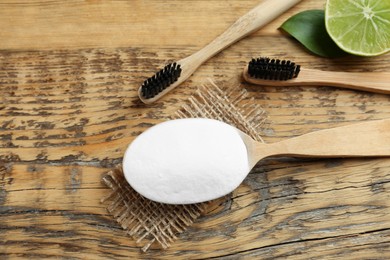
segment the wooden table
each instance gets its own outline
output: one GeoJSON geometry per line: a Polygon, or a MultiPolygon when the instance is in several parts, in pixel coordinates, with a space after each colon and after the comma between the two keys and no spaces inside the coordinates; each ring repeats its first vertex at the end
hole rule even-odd
{"type": "Polygon", "coordinates": [[[162,258],[170,259],[213,258],[235,259],[241,257],[252,257],[257,259],[290,258],[390,259],[390,159],[377,158],[300,160],[289,158],[267,160],[261,163],[233,195],[229,205],[208,213],[200,218],[167,250],[154,249],[142,254],[136,243],[130,239],[107,212],[99,200],[109,192],[101,181],[102,175],[121,161],[124,150],[134,137],[151,125],[167,120],[208,77],[219,84],[236,79],[237,89],[246,88],[267,113],[269,123],[263,134],[265,142],[274,142],[313,131],[362,121],[390,118],[390,103],[387,95],[327,87],[257,87],[239,83],[241,70],[250,58],[262,55],[291,59],[311,68],[351,71],[390,71],[389,55],[366,59],[355,57],[325,59],[310,54],[292,39],[276,29],[290,16],[302,10],[323,8],[325,0],[305,0],[264,28],[244,39],[208,61],[182,86],[154,105],[144,106],[137,101],[136,90],[143,80],[169,61],[180,59],[203,47],[259,2],[246,0],[170,1],[155,0],[111,1],[0,1],[0,161],[5,168],[0,176],[0,259],[62,257],[71,259],[162,258]]]}

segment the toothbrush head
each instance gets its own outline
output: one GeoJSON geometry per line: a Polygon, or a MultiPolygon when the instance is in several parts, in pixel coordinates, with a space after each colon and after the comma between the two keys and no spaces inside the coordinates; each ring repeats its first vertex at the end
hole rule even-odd
{"type": "Polygon", "coordinates": [[[270,59],[266,57],[261,57],[259,58],[253,59],[249,62],[248,67],[248,73],[250,77],[258,79],[273,80],[277,80],[282,81],[291,79],[297,77],[300,71],[300,65],[296,65],[295,63],[288,60],[270,59]]]}
{"type": "Polygon", "coordinates": [[[140,88],[139,93],[141,100],[147,100],[153,98],[162,92],[172,84],[177,81],[181,74],[182,70],[180,64],[174,63],[170,63],[154,75],[151,77],[145,80],[140,88]]]}

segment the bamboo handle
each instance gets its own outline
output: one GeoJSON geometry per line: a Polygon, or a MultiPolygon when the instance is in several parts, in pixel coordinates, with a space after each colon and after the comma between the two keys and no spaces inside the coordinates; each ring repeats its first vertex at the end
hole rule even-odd
{"type": "Polygon", "coordinates": [[[260,4],[239,19],[223,33],[210,43],[200,50],[189,56],[176,62],[181,66],[181,74],[177,81],[173,83],[168,87],[152,98],[143,99],[141,92],[141,87],[139,90],[139,96],[142,102],[149,104],[154,102],[178,86],[190,77],[196,70],[199,66],[219,52],[251,33],[260,28],[302,0],[263,0],[260,4]]]}
{"type": "MultiPolygon", "coordinates": [[[[372,121],[345,126],[324,130],[314,132],[279,142],[267,145],[266,151],[266,156],[273,155],[285,155],[297,157],[350,157],[373,156],[390,156],[390,119],[372,121]]],[[[256,154],[262,159],[264,156],[264,144],[260,144],[256,150],[256,154]]]]}
{"type": "Polygon", "coordinates": [[[306,69],[301,71],[295,83],[302,85],[327,85],[345,88],[354,89],[373,92],[386,94],[390,93],[390,73],[382,72],[335,72],[306,69]]]}
{"type": "MultiPolygon", "coordinates": [[[[303,0],[265,0],[240,18],[230,27],[213,41],[202,49],[187,58],[189,61],[201,64],[222,50],[251,33],[257,30],[268,23],[293,6],[303,0]]],[[[187,59],[183,59],[184,64],[187,59]]]]}
{"type": "Polygon", "coordinates": [[[389,94],[390,92],[390,73],[386,72],[341,72],[325,71],[310,69],[302,69],[297,77],[289,80],[273,80],[253,78],[248,74],[248,66],[246,66],[243,73],[244,80],[250,83],[258,85],[283,86],[332,86],[350,89],[360,90],[369,92],[389,94]]]}

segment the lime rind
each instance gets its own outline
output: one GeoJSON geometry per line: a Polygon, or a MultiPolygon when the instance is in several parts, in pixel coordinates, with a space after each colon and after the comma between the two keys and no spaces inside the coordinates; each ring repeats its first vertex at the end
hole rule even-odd
{"type": "Polygon", "coordinates": [[[364,56],[375,56],[383,54],[390,51],[390,0],[327,0],[325,14],[325,23],[326,29],[331,38],[340,48],[349,53],[364,56]]]}

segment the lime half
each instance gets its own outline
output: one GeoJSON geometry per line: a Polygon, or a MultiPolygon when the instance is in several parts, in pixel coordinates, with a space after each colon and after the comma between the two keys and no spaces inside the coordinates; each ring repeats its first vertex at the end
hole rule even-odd
{"type": "Polygon", "coordinates": [[[325,9],[325,19],[326,29],[328,33],[333,40],[340,48],[349,53],[364,56],[376,56],[390,51],[390,0],[327,0],[325,9]]]}

